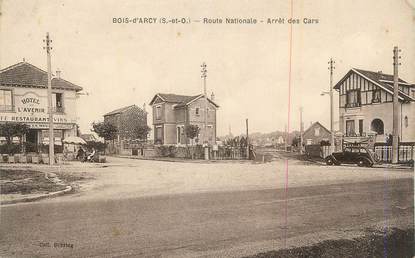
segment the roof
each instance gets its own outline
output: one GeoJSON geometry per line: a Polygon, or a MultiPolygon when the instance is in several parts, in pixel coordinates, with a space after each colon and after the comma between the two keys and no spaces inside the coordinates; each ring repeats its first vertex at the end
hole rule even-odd
{"type": "Polygon", "coordinates": [[[104,117],[107,116],[113,115],[125,112],[126,111],[133,107],[135,107],[139,108],[135,105],[131,105],[129,106],[123,107],[112,111],[105,114],[104,113],[104,117]]]}
{"type": "MultiPolygon", "coordinates": [[[[165,102],[171,103],[175,103],[178,104],[174,107],[177,108],[183,107],[185,106],[200,98],[204,96],[205,95],[201,94],[193,96],[179,95],[173,94],[157,93],[153,98],[150,103],[151,106],[157,98],[158,97],[165,102]]],[[[219,107],[219,105],[218,105],[210,99],[208,97],[208,101],[212,103],[214,106],[219,107]]]]}
{"type": "MultiPolygon", "coordinates": [[[[339,89],[340,86],[347,77],[353,72],[361,76],[370,81],[381,88],[387,91],[391,94],[393,95],[393,75],[386,74],[378,72],[369,71],[360,69],[352,68],[334,87],[334,89],[339,89]]],[[[399,97],[401,100],[410,101],[414,101],[415,99],[403,92],[403,91],[399,90],[399,97]]],[[[407,82],[399,78],[399,84],[407,85],[407,86],[411,87],[415,87],[415,85],[407,82]]]]}
{"type": "MultiPolygon", "coordinates": [[[[21,62],[16,64],[0,70],[0,84],[7,86],[21,86],[34,87],[47,88],[47,80],[48,82],[47,72],[33,65],[26,62],[21,62]]],[[[61,78],[56,78],[52,78],[51,84],[53,89],[59,89],[81,91],[83,88],[61,78]]]]}
{"type": "Polygon", "coordinates": [[[329,130],[325,127],[319,122],[317,122],[319,121],[315,122],[311,125],[310,126],[310,127],[306,129],[303,133],[303,135],[306,134],[306,133],[317,125],[318,125],[325,130],[330,133],[330,130],[329,130]]]}
{"type": "Polygon", "coordinates": [[[80,137],[81,138],[86,141],[88,142],[89,141],[97,141],[97,138],[92,134],[81,134],[80,137]]]}

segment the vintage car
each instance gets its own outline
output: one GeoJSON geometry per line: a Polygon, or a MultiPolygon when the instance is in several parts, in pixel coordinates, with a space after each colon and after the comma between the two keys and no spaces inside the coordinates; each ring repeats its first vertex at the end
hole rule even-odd
{"type": "Polygon", "coordinates": [[[330,155],[325,158],[326,164],[329,165],[340,165],[343,163],[352,164],[356,164],[359,166],[371,167],[378,162],[378,158],[374,152],[364,147],[345,147],[342,152],[334,152],[330,155]]]}

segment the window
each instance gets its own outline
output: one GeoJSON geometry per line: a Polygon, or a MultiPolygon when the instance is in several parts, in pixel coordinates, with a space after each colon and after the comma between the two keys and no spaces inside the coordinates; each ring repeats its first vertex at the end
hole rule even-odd
{"type": "Polygon", "coordinates": [[[348,108],[355,107],[360,107],[361,103],[361,99],[360,90],[350,90],[346,92],[346,107],[350,107],[348,108]]]}
{"type": "Polygon", "coordinates": [[[10,90],[4,90],[0,89],[0,111],[13,111],[12,96],[12,91],[10,90]]]}
{"type": "Polygon", "coordinates": [[[409,124],[408,117],[409,116],[405,116],[404,121],[405,128],[407,128],[409,124]]]}
{"type": "Polygon", "coordinates": [[[363,136],[363,119],[360,119],[359,122],[359,136],[363,136]]]}
{"type": "Polygon", "coordinates": [[[52,105],[54,112],[64,112],[63,103],[63,94],[61,93],[52,93],[52,105]]]}
{"type": "Polygon", "coordinates": [[[355,121],[353,120],[347,120],[346,123],[346,136],[355,136],[355,121]]]}
{"type": "Polygon", "coordinates": [[[161,119],[161,106],[156,106],[156,113],[155,111],[156,115],[156,119],[159,120],[161,119]]]}
{"type": "Polygon", "coordinates": [[[381,101],[381,90],[379,89],[377,89],[373,91],[372,94],[372,103],[380,103],[381,101]]]}
{"type": "Polygon", "coordinates": [[[195,113],[198,117],[200,114],[200,110],[198,106],[195,110],[195,113]]]}
{"type": "Polygon", "coordinates": [[[157,126],[155,129],[155,143],[158,144],[162,144],[163,142],[163,130],[162,126],[157,126]]]}
{"type": "Polygon", "coordinates": [[[320,128],[318,127],[314,129],[314,135],[318,137],[320,134],[320,128]]]}

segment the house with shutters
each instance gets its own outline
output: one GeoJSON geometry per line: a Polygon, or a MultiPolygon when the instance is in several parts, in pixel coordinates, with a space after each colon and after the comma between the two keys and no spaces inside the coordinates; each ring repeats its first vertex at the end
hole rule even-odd
{"type": "Polygon", "coordinates": [[[192,141],[186,137],[185,129],[188,124],[197,125],[200,129],[198,137],[194,139],[196,143],[203,144],[206,140],[208,144],[215,144],[217,135],[216,112],[219,107],[214,101],[214,96],[212,92],[211,98],[205,98],[203,94],[191,96],[158,93],[153,98],[150,103],[153,113],[153,122],[154,144],[175,145],[188,144],[192,141]],[[205,118],[206,117],[207,125],[205,128],[205,118]],[[207,101],[207,113],[206,110],[206,99],[207,101]]]}
{"type": "MultiPolygon", "coordinates": [[[[385,142],[387,135],[391,134],[393,129],[393,75],[353,68],[344,75],[343,77],[333,88],[339,92],[339,128],[345,137],[358,138],[366,137],[370,134],[376,134],[376,142],[385,142]]],[[[415,142],[415,85],[399,78],[399,111],[400,115],[399,120],[399,137],[401,142],[415,142]]]]}

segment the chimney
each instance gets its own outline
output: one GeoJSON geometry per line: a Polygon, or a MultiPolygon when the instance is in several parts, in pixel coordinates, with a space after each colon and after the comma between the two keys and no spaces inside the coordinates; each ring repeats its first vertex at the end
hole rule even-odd
{"type": "Polygon", "coordinates": [[[215,96],[213,92],[211,94],[211,100],[214,101],[215,100],[215,96]]]}
{"type": "Polygon", "coordinates": [[[58,69],[56,72],[56,76],[59,80],[60,79],[61,71],[58,69]]]}

